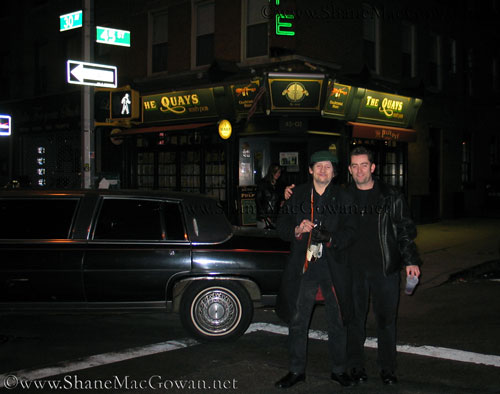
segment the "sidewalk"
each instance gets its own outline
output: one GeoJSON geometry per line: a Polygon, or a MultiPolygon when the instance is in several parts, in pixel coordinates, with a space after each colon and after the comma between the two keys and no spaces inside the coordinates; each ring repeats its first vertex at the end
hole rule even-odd
{"type": "Polygon", "coordinates": [[[420,288],[428,288],[437,286],[449,279],[450,275],[460,271],[474,267],[482,263],[500,259],[500,218],[460,218],[462,219],[446,220],[437,223],[417,225],[418,235],[416,241],[423,263],[420,288]]]}

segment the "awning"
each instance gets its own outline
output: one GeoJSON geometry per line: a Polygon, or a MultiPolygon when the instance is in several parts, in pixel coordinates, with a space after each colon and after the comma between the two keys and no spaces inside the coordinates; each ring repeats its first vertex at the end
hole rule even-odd
{"type": "Polygon", "coordinates": [[[349,122],[346,124],[353,126],[352,137],[372,139],[389,140],[408,142],[415,142],[417,133],[415,129],[409,129],[379,125],[354,122],[349,122]]]}
{"type": "Polygon", "coordinates": [[[155,126],[138,128],[124,129],[113,133],[112,136],[114,138],[123,136],[127,135],[148,133],[161,132],[165,132],[182,130],[195,129],[213,125],[217,122],[208,122],[206,123],[194,123],[173,125],[155,126]]]}

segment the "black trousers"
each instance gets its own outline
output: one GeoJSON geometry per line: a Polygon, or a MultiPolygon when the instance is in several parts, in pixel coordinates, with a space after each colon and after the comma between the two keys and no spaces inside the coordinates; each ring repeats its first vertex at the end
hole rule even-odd
{"type": "Polygon", "coordinates": [[[332,366],[332,372],[337,373],[343,373],[346,369],[346,339],[347,331],[342,320],[337,300],[332,290],[332,284],[327,271],[322,275],[307,271],[304,275],[301,282],[296,307],[296,313],[292,316],[289,326],[288,348],[289,352],[289,371],[296,373],[305,373],[307,354],[308,332],[312,314],[316,302],[315,299],[317,292],[319,286],[325,299],[326,316],[328,331],[328,343],[329,355],[332,366]]]}
{"type": "Polygon", "coordinates": [[[365,363],[364,352],[364,344],[366,337],[366,321],[369,308],[370,294],[377,327],[377,363],[380,370],[396,371],[396,325],[400,291],[400,273],[397,272],[386,277],[382,272],[369,272],[353,265],[353,316],[348,326],[347,353],[348,364],[349,368],[363,369],[365,363]]]}

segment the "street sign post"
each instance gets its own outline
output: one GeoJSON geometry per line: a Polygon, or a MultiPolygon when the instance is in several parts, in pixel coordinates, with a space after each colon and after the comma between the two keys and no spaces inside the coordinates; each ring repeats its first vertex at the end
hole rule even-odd
{"type": "Polygon", "coordinates": [[[9,115],[0,115],[0,136],[7,136],[11,135],[11,116],[9,115]]]}
{"type": "Polygon", "coordinates": [[[123,46],[130,47],[130,31],[121,30],[103,27],[96,26],[96,42],[105,44],[123,46]]]}
{"type": "Polygon", "coordinates": [[[117,86],[117,67],[113,66],[97,64],[71,60],[67,60],[67,82],[73,84],[78,84],[83,85],[116,88],[117,86]]]}
{"type": "Polygon", "coordinates": [[[60,31],[66,31],[71,29],[80,28],[83,26],[83,20],[82,13],[83,15],[82,9],[78,11],[66,14],[60,16],[60,31]]]}

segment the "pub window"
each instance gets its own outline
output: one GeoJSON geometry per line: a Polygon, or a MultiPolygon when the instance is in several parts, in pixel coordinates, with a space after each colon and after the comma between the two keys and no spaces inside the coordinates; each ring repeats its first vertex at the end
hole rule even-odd
{"type": "Polygon", "coordinates": [[[198,66],[207,65],[213,62],[214,58],[214,42],[215,20],[215,6],[214,2],[203,2],[195,5],[196,11],[193,15],[196,15],[196,20],[195,24],[196,28],[196,58],[195,65],[198,66]]]}
{"type": "Polygon", "coordinates": [[[437,35],[431,35],[430,41],[429,66],[429,79],[430,85],[440,90],[442,86],[441,63],[441,37],[437,35]]]}
{"type": "Polygon", "coordinates": [[[403,22],[402,29],[402,57],[401,74],[403,79],[409,79],[415,77],[416,73],[415,68],[416,61],[415,56],[416,52],[415,33],[415,26],[403,22]]]}
{"type": "Polygon", "coordinates": [[[472,176],[471,153],[471,143],[469,139],[462,141],[461,162],[461,176],[462,184],[470,184],[472,176]]]}
{"type": "Polygon", "coordinates": [[[242,46],[246,49],[245,58],[249,58],[263,56],[268,56],[268,20],[263,15],[263,9],[273,3],[269,3],[268,0],[246,0],[246,15],[243,17],[246,23],[242,24],[246,27],[243,34],[245,45],[242,46]]]}
{"type": "Polygon", "coordinates": [[[152,73],[155,73],[167,71],[168,51],[168,13],[164,11],[162,12],[154,13],[151,17],[152,22],[151,43],[151,69],[152,73]]]}
{"type": "Polygon", "coordinates": [[[363,57],[365,65],[371,70],[379,74],[379,59],[380,35],[379,33],[380,23],[378,15],[378,10],[371,4],[363,3],[363,57]]]}

